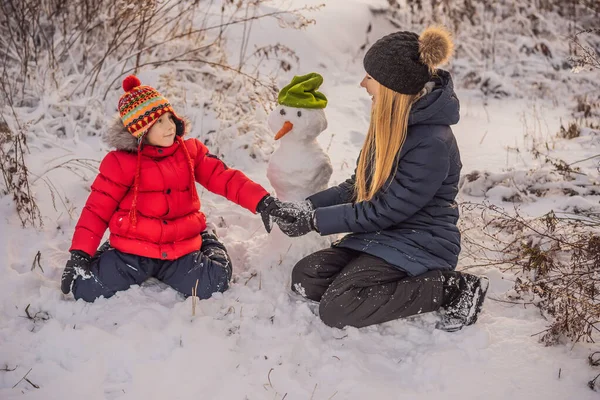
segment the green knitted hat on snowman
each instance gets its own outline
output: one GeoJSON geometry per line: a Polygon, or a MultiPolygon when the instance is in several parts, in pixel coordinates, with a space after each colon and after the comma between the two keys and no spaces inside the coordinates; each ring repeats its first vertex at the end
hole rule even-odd
{"type": "Polygon", "coordinates": [[[325,95],[317,90],[323,82],[323,77],[317,73],[311,73],[301,76],[294,76],[291,82],[281,90],[278,96],[278,103],[289,107],[315,109],[325,108],[327,104],[327,99],[325,95]]]}

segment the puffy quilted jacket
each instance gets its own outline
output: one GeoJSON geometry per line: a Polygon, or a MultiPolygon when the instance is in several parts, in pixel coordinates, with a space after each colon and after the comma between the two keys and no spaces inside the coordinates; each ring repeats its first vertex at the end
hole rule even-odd
{"type": "MultiPolygon", "coordinates": [[[[81,250],[89,254],[94,254],[107,228],[110,230],[110,243],[115,249],[131,254],[160,259],[175,259],[201,248],[201,233],[206,227],[206,217],[200,210],[200,202],[195,194],[194,180],[213,193],[219,194],[253,212],[262,198],[268,194],[264,188],[252,181],[240,171],[229,168],[215,156],[210,154],[206,146],[196,139],[176,141],[172,146],[164,148],[147,145],[142,146],[139,161],[139,177],[136,207],[136,222],[134,227],[130,215],[134,194],[133,186],[138,162],[136,139],[127,132],[120,120],[116,120],[105,139],[118,150],[109,152],[101,162],[98,175],[92,185],[92,189],[76,227],[70,250],[81,250]],[[182,147],[187,147],[187,154],[182,147]]],[[[183,136],[184,122],[179,121],[178,134],[183,136]]]]}

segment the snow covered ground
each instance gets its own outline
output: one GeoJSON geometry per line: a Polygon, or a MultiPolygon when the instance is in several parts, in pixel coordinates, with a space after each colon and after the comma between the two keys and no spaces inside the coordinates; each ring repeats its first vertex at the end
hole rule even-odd
{"type": "MultiPolygon", "coordinates": [[[[267,236],[258,217],[221,198],[202,190],[203,209],[230,251],[233,260],[235,281],[230,290],[198,304],[192,316],[192,303],[155,280],[90,305],[61,295],[59,281],[78,214],[86,199],[90,182],[60,168],[46,175],[68,195],[70,204],[54,204],[41,179],[34,185],[45,224],[44,230],[21,229],[9,197],[0,198],[0,246],[5,255],[0,267],[0,399],[258,399],[483,399],[592,399],[598,396],[585,385],[596,374],[586,361],[592,347],[584,344],[543,347],[534,336],[548,325],[535,307],[498,302],[512,286],[511,276],[494,269],[472,269],[491,278],[491,288],[478,324],[453,334],[434,330],[436,316],[428,315],[362,329],[348,328],[342,330],[327,328],[314,314],[314,306],[293,296],[289,288],[291,267],[307,252],[326,246],[326,240],[314,237],[292,240],[277,231],[267,236]],[[30,267],[39,250],[43,269],[30,267]]],[[[328,0],[327,6],[313,16],[318,23],[304,31],[282,30],[273,22],[262,21],[253,26],[253,38],[258,44],[275,36],[298,52],[301,64],[278,82],[283,85],[296,73],[320,72],[324,77],[329,127],[319,139],[328,151],[334,168],[331,184],[339,183],[350,175],[367,129],[370,98],[358,85],[364,73],[358,51],[371,15],[365,1],[328,0]]],[[[549,139],[568,115],[567,109],[537,100],[484,100],[474,91],[458,90],[463,115],[456,129],[466,173],[476,169],[500,173],[508,169],[527,171],[535,162],[526,154],[505,149],[525,145],[524,133],[549,139]]],[[[94,137],[56,143],[42,137],[31,143],[30,170],[38,175],[64,158],[76,156],[99,161],[105,153],[94,137]]],[[[598,143],[593,136],[555,145],[573,161],[591,155],[598,143]]],[[[245,162],[250,158],[228,156],[227,162],[267,187],[266,163],[245,162]]],[[[535,215],[550,207],[561,207],[574,199],[561,196],[525,203],[524,210],[535,215]]],[[[464,194],[461,200],[480,201],[483,197],[464,194]]],[[[199,118],[189,106],[185,112],[198,122],[199,118]]],[[[490,193],[491,200],[502,201],[490,193]]]]}

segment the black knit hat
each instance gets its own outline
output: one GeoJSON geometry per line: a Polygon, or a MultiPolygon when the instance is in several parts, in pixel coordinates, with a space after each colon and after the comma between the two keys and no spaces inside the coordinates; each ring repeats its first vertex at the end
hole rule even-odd
{"type": "Polygon", "coordinates": [[[440,27],[433,27],[425,30],[421,36],[415,33],[406,31],[396,32],[388,35],[375,42],[365,55],[363,63],[367,73],[382,85],[396,92],[411,95],[418,94],[431,78],[431,72],[438,65],[448,60],[452,52],[453,45],[448,31],[440,27]]]}

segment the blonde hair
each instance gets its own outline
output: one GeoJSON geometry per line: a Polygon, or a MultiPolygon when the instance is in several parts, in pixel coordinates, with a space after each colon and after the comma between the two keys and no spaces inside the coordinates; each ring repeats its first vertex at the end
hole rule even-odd
{"type": "MultiPolygon", "coordinates": [[[[422,96],[428,93],[429,89],[427,85],[416,95],[401,94],[379,84],[379,91],[374,105],[371,111],[371,119],[368,133],[362,148],[357,167],[354,186],[356,202],[371,200],[383,186],[396,168],[399,161],[399,153],[406,139],[408,126],[408,120],[412,105],[422,96]]],[[[433,26],[424,30],[419,38],[419,54],[421,62],[428,66],[430,75],[435,76],[437,66],[446,63],[452,55],[454,48],[450,32],[444,26],[433,26]]]]}
{"type": "Polygon", "coordinates": [[[355,179],[355,192],[356,202],[371,200],[376,193],[381,189],[391,174],[393,168],[397,166],[398,154],[406,139],[410,111],[413,104],[421,95],[408,95],[399,93],[380,85],[376,101],[371,111],[371,120],[367,136],[363,145],[359,159],[355,179]]]}

